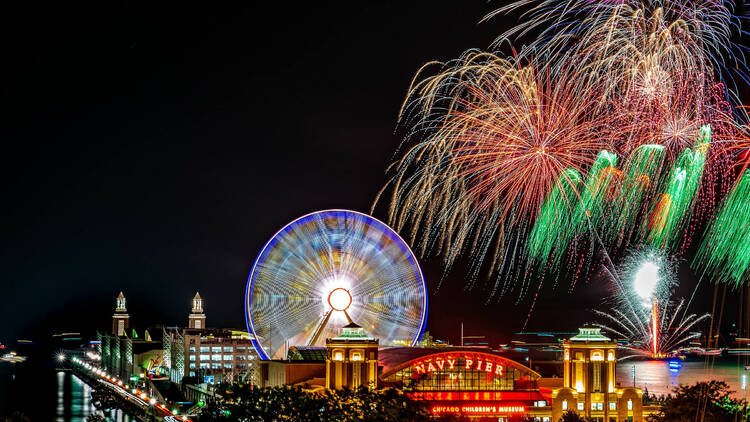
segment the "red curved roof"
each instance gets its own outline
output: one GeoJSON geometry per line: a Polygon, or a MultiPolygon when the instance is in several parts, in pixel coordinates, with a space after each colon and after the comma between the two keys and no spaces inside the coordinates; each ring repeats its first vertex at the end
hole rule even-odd
{"type": "Polygon", "coordinates": [[[385,378],[417,361],[431,356],[438,357],[445,357],[469,354],[490,357],[497,360],[501,360],[507,367],[517,369],[524,375],[529,375],[531,379],[537,379],[542,376],[530,368],[484,347],[480,348],[464,347],[436,348],[404,347],[393,347],[391,348],[381,348],[378,353],[379,366],[383,368],[380,378],[385,378]]]}

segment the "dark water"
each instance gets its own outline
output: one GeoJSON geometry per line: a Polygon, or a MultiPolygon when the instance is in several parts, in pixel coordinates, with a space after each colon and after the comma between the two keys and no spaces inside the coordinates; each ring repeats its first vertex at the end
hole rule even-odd
{"type": "Polygon", "coordinates": [[[624,387],[633,385],[632,369],[635,365],[635,385],[643,390],[648,389],[649,394],[664,395],[671,393],[673,389],[679,385],[690,385],[700,381],[713,380],[726,381],[734,392],[734,396],[738,398],[744,398],[745,391],[743,385],[750,389],[750,385],[746,385],[750,377],[750,371],[744,371],[744,364],[736,359],[724,358],[716,359],[713,363],[704,360],[688,361],[670,364],[666,361],[625,361],[617,365],[617,381],[624,387]],[[746,378],[743,384],[743,374],[746,378]]]}
{"type": "Polygon", "coordinates": [[[97,413],[105,416],[111,421],[128,422],[136,420],[118,410],[104,413],[95,408],[91,402],[91,388],[85,383],[69,371],[58,371],[51,367],[32,367],[28,363],[14,364],[0,362],[0,415],[8,415],[19,412],[33,421],[80,422],[85,422],[87,416],[97,413]]]}

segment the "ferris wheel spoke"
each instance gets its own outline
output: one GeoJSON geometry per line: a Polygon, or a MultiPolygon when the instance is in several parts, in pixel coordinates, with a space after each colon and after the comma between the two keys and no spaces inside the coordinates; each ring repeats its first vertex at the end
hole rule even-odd
{"type": "Polygon", "coordinates": [[[407,245],[395,232],[382,222],[361,213],[343,210],[326,210],[306,215],[286,225],[265,245],[253,267],[248,282],[252,286],[247,297],[249,326],[261,338],[262,358],[282,356],[286,345],[319,345],[328,337],[336,336],[340,328],[352,322],[360,324],[370,336],[379,338],[382,344],[413,342],[420,337],[426,315],[426,291],[422,274],[416,259],[407,245]]]}

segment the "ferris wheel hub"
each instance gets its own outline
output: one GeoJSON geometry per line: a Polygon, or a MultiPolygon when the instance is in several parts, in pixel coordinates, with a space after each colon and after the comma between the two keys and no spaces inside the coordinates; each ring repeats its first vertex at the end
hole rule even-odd
{"type": "Polygon", "coordinates": [[[347,289],[343,288],[335,288],[329,293],[328,298],[328,303],[333,310],[340,311],[344,311],[349,308],[352,302],[352,298],[351,294],[347,289]]]}

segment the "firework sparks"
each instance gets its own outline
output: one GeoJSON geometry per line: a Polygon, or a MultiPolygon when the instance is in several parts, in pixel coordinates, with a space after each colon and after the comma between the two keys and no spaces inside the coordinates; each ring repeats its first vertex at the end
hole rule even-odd
{"type": "Polygon", "coordinates": [[[718,282],[729,282],[739,287],[750,279],[750,172],[745,168],[741,177],[724,202],[703,239],[693,263],[693,267],[703,275],[709,273],[713,274],[718,282]]]}
{"type": "Polygon", "coordinates": [[[533,66],[522,66],[491,54],[471,52],[443,71],[418,83],[412,88],[404,110],[404,119],[418,112],[417,130],[429,133],[413,146],[397,164],[392,182],[393,194],[390,220],[399,231],[408,221],[411,225],[413,242],[420,230],[425,234],[419,242],[422,252],[434,247],[443,252],[448,266],[463,248],[476,253],[481,261],[494,241],[500,254],[493,257],[493,267],[504,265],[504,245],[517,226],[527,227],[542,211],[547,219],[556,219],[567,209],[575,206],[575,198],[579,196],[578,175],[590,167],[598,152],[608,146],[598,137],[592,137],[595,123],[586,118],[587,101],[579,95],[575,95],[563,78],[553,81],[547,75],[539,74],[533,66]],[[555,191],[555,206],[544,208],[543,203],[555,191]]]}
{"type": "MultiPolygon", "coordinates": [[[[731,40],[739,33],[738,18],[732,14],[732,3],[708,0],[687,3],[670,0],[637,1],[545,0],[519,0],[499,9],[496,13],[528,8],[524,22],[499,38],[505,41],[550,23],[538,39],[513,58],[472,50],[448,64],[430,63],[417,73],[401,110],[400,122],[408,128],[402,157],[389,168],[391,178],[375,200],[374,209],[386,189],[392,192],[387,220],[398,230],[407,229],[420,254],[442,254],[447,272],[461,253],[471,255],[470,288],[482,269],[497,277],[492,290],[503,293],[523,275],[520,292],[526,292],[529,267],[543,276],[566,264],[580,271],[585,261],[592,264],[598,251],[607,257],[621,255],[631,244],[647,244],[670,251],[685,252],[698,225],[712,216],[717,200],[729,191],[726,175],[738,147],[750,145],[743,122],[748,118],[734,91],[724,86],[729,60],[739,69],[744,69],[743,57],[730,56],[736,49],[731,40]],[[441,65],[436,74],[426,77],[428,67],[441,65]]],[[[664,316],[666,308],[660,306],[652,312],[664,316]]]]}
{"type": "Polygon", "coordinates": [[[700,335],[691,331],[696,324],[708,318],[708,314],[698,316],[694,314],[684,315],[684,299],[676,303],[671,301],[672,290],[676,283],[675,276],[675,263],[661,249],[644,247],[630,254],[625,260],[619,273],[624,279],[613,279],[615,287],[615,305],[611,312],[595,311],[605,322],[596,325],[628,340],[624,348],[633,353],[622,358],[638,356],[663,357],[674,355],[684,343],[700,335]],[[683,317],[678,317],[682,311],[683,317]]]}

